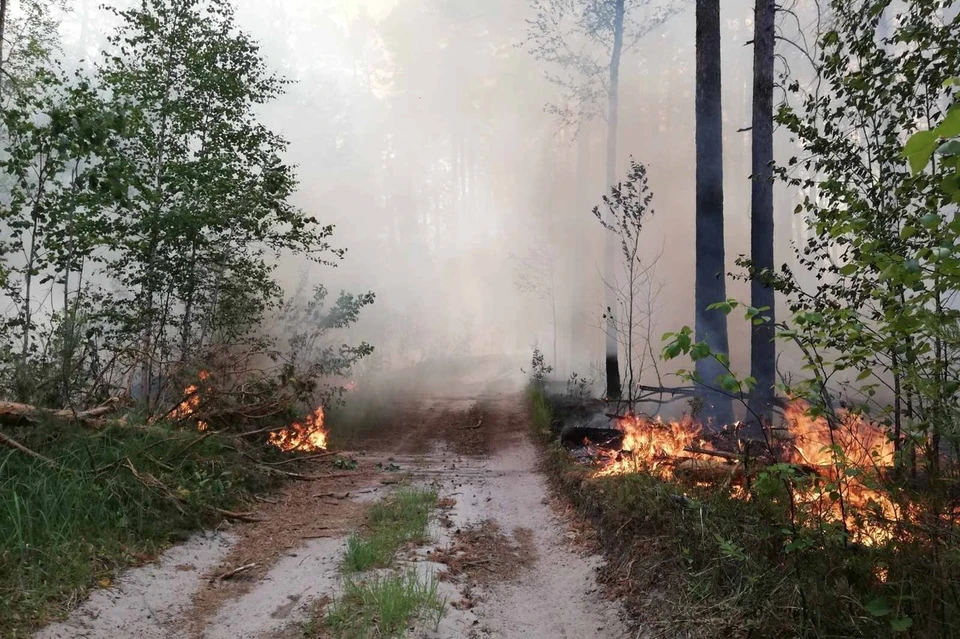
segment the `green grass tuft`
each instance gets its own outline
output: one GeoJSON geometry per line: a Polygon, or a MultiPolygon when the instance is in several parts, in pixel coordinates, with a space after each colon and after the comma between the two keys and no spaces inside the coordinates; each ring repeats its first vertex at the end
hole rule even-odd
{"type": "Polygon", "coordinates": [[[420,544],[426,541],[428,524],[437,501],[437,491],[430,489],[402,488],[383,501],[373,506],[369,514],[367,533],[363,535],[355,534],[349,538],[343,566],[345,572],[361,572],[371,568],[384,567],[390,565],[398,549],[408,543],[420,544]]]}
{"type": "Polygon", "coordinates": [[[443,617],[446,601],[438,595],[438,582],[432,574],[423,579],[414,568],[403,572],[362,581],[346,580],[344,594],[333,603],[327,615],[327,625],[337,639],[404,638],[414,619],[429,622],[436,627],[443,617]]]}

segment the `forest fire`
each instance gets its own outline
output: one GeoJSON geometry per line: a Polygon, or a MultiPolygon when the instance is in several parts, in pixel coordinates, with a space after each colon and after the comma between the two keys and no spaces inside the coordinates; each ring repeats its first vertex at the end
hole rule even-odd
{"type": "Polygon", "coordinates": [[[642,416],[628,415],[618,420],[617,427],[624,435],[621,450],[601,459],[602,468],[596,472],[597,477],[630,473],[644,470],[668,476],[672,475],[673,464],[680,458],[702,458],[702,454],[686,452],[689,447],[697,447],[706,450],[712,449],[711,444],[701,437],[702,426],[693,419],[686,416],[678,421],[664,422],[659,418],[653,419],[642,416]]]}
{"type": "Polygon", "coordinates": [[[304,423],[295,422],[287,428],[270,434],[269,442],[284,452],[296,451],[309,452],[327,450],[328,432],[324,425],[325,415],[322,407],[318,407],[314,412],[308,415],[304,423]]]}
{"type": "Polygon", "coordinates": [[[837,489],[829,492],[822,486],[823,482],[815,482],[813,487],[798,492],[799,501],[816,509],[826,520],[843,522],[856,541],[865,545],[874,545],[890,539],[893,535],[893,527],[904,518],[902,509],[885,493],[874,487],[885,470],[894,464],[894,446],[882,429],[859,415],[844,411],[838,412],[839,424],[832,429],[824,416],[811,417],[808,403],[794,400],[783,412],[792,441],[792,452],[789,461],[800,466],[814,469],[819,476],[837,489]]]}
{"type": "MultiPolygon", "coordinates": [[[[789,446],[786,453],[766,459],[767,463],[788,461],[809,475],[810,482],[798,482],[795,494],[797,501],[826,522],[843,522],[855,541],[864,545],[874,545],[892,538],[894,526],[904,518],[903,508],[877,487],[877,481],[894,462],[894,447],[882,428],[853,413],[838,413],[839,423],[833,430],[824,416],[811,417],[809,404],[798,400],[788,405],[784,412],[786,437],[789,446]]],[[[713,485],[723,480],[728,486],[745,475],[742,460],[738,454],[716,450],[702,435],[702,425],[688,416],[672,422],[628,414],[617,421],[616,428],[624,435],[619,450],[596,448],[590,452],[599,465],[593,476],[600,477],[647,471],[665,478],[683,475],[698,485],[713,485]]],[[[750,499],[749,493],[740,486],[731,486],[732,494],[736,499],[750,499]]]]}
{"type": "MultiPolygon", "coordinates": [[[[209,379],[209,373],[205,370],[200,370],[198,374],[198,382],[187,386],[183,392],[183,399],[178,405],[169,415],[170,418],[178,422],[191,418],[197,411],[200,405],[201,400],[200,395],[200,384],[209,379]]],[[[197,425],[198,431],[203,432],[207,430],[209,425],[206,421],[198,420],[197,425]]]]}

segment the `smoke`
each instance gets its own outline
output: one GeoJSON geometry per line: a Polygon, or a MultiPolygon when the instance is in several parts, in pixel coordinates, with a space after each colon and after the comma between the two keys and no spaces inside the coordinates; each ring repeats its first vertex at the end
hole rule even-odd
{"type": "MultiPolygon", "coordinates": [[[[325,284],[330,291],[376,292],[377,302],[351,330],[351,338],[367,340],[378,350],[366,367],[392,371],[429,361],[501,356],[519,367],[538,346],[561,378],[575,372],[601,380],[603,351],[603,230],[590,212],[604,194],[605,122],[596,119],[566,128],[545,107],[561,99],[547,69],[522,47],[530,9],[523,0],[237,0],[239,24],[260,42],[269,67],[291,81],[283,98],[262,107],[263,122],[290,140],[287,160],[298,165],[301,184],[295,203],[325,223],[336,224],[334,244],[349,251],[336,269],[282,259],[277,273],[290,291],[302,280],[325,284]]],[[[648,166],[656,213],[644,230],[643,253],[660,256],[656,271],[661,288],[650,333],[655,337],[694,322],[694,19],[692,5],[626,52],[621,68],[620,173],[625,173],[631,155],[648,166]]],[[[750,136],[737,130],[749,126],[752,61],[752,1],[722,2],[726,232],[728,271],[738,255],[749,252],[750,136]]],[[[95,0],[82,0],[63,21],[64,48],[68,58],[91,57],[111,25],[95,0]]],[[[778,262],[789,261],[794,227],[789,195],[777,193],[778,262]]],[[[730,327],[733,367],[749,366],[749,325],[731,315],[730,327]]],[[[728,281],[729,296],[748,300],[749,285],[728,281]]]]}

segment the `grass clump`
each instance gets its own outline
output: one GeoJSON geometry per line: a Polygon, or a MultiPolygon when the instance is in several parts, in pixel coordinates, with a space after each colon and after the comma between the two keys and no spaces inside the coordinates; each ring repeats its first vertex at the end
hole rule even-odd
{"type": "Polygon", "coordinates": [[[406,635],[414,621],[423,621],[438,625],[444,613],[446,602],[438,593],[438,582],[432,574],[422,578],[414,568],[397,573],[361,581],[347,580],[343,595],[333,603],[326,617],[327,626],[337,639],[399,638],[406,635]]]}
{"type": "Polygon", "coordinates": [[[432,489],[402,488],[388,498],[373,506],[368,516],[367,526],[364,534],[356,533],[349,538],[343,566],[345,572],[361,572],[372,568],[385,567],[391,564],[396,553],[402,546],[408,543],[420,544],[426,541],[429,521],[437,502],[437,491],[432,489]]]}
{"type": "Polygon", "coordinates": [[[198,441],[198,434],[159,427],[140,428],[114,427],[96,432],[67,424],[22,428],[13,435],[24,445],[56,462],[54,466],[16,451],[0,451],[0,627],[4,636],[17,637],[62,614],[95,583],[107,584],[117,570],[157,554],[163,547],[221,519],[215,508],[236,509],[250,492],[268,487],[265,478],[227,442],[213,435],[198,441]]]}

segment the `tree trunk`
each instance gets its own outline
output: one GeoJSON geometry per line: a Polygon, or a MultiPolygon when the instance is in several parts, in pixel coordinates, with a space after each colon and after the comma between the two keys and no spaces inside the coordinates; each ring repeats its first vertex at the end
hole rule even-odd
{"type": "MultiPolygon", "coordinates": [[[[708,311],[709,305],[726,300],[723,201],[723,162],[720,33],[720,0],[697,0],[696,7],[696,276],[695,293],[696,315],[696,338],[709,344],[713,353],[729,354],[726,314],[718,310],[708,311]]],[[[715,393],[707,393],[704,414],[719,423],[729,423],[733,417],[730,399],[715,393]]],[[[713,387],[718,376],[727,371],[711,357],[696,361],[696,372],[703,384],[713,387]]]]}
{"type": "MultiPolygon", "coordinates": [[[[612,232],[607,231],[605,237],[604,263],[606,322],[605,357],[606,387],[606,395],[608,399],[619,399],[621,395],[621,384],[618,357],[618,346],[615,316],[616,311],[615,268],[617,251],[616,240],[612,232]]],[[[614,185],[616,180],[617,146],[619,107],[619,75],[623,41],[623,30],[625,7],[625,0],[616,0],[616,9],[614,31],[614,42],[610,66],[610,81],[609,98],[606,185],[608,189],[614,185]]]]}
{"type": "MultiPolygon", "coordinates": [[[[571,271],[568,302],[570,315],[570,338],[568,346],[570,372],[577,371],[583,361],[581,345],[589,343],[587,337],[590,333],[586,328],[583,318],[584,297],[583,292],[583,280],[579,271],[571,271]]],[[[591,203],[594,195],[591,189],[590,171],[591,165],[591,147],[589,122],[583,122],[579,128],[577,135],[575,208],[574,213],[574,224],[579,224],[579,218],[593,209],[591,203]]]]}
{"type": "MultiPolygon", "coordinates": [[[[752,140],[751,254],[755,268],[774,271],[774,209],[772,164],[773,160],[773,107],[776,0],[756,0],[755,14],[752,140]]],[[[766,308],[771,321],[754,326],[751,335],[751,374],[757,381],[751,402],[752,411],[769,423],[772,416],[770,400],[774,393],[776,370],[775,317],[775,296],[773,288],[765,285],[759,278],[754,277],[751,283],[752,307],[766,308]]]]}

